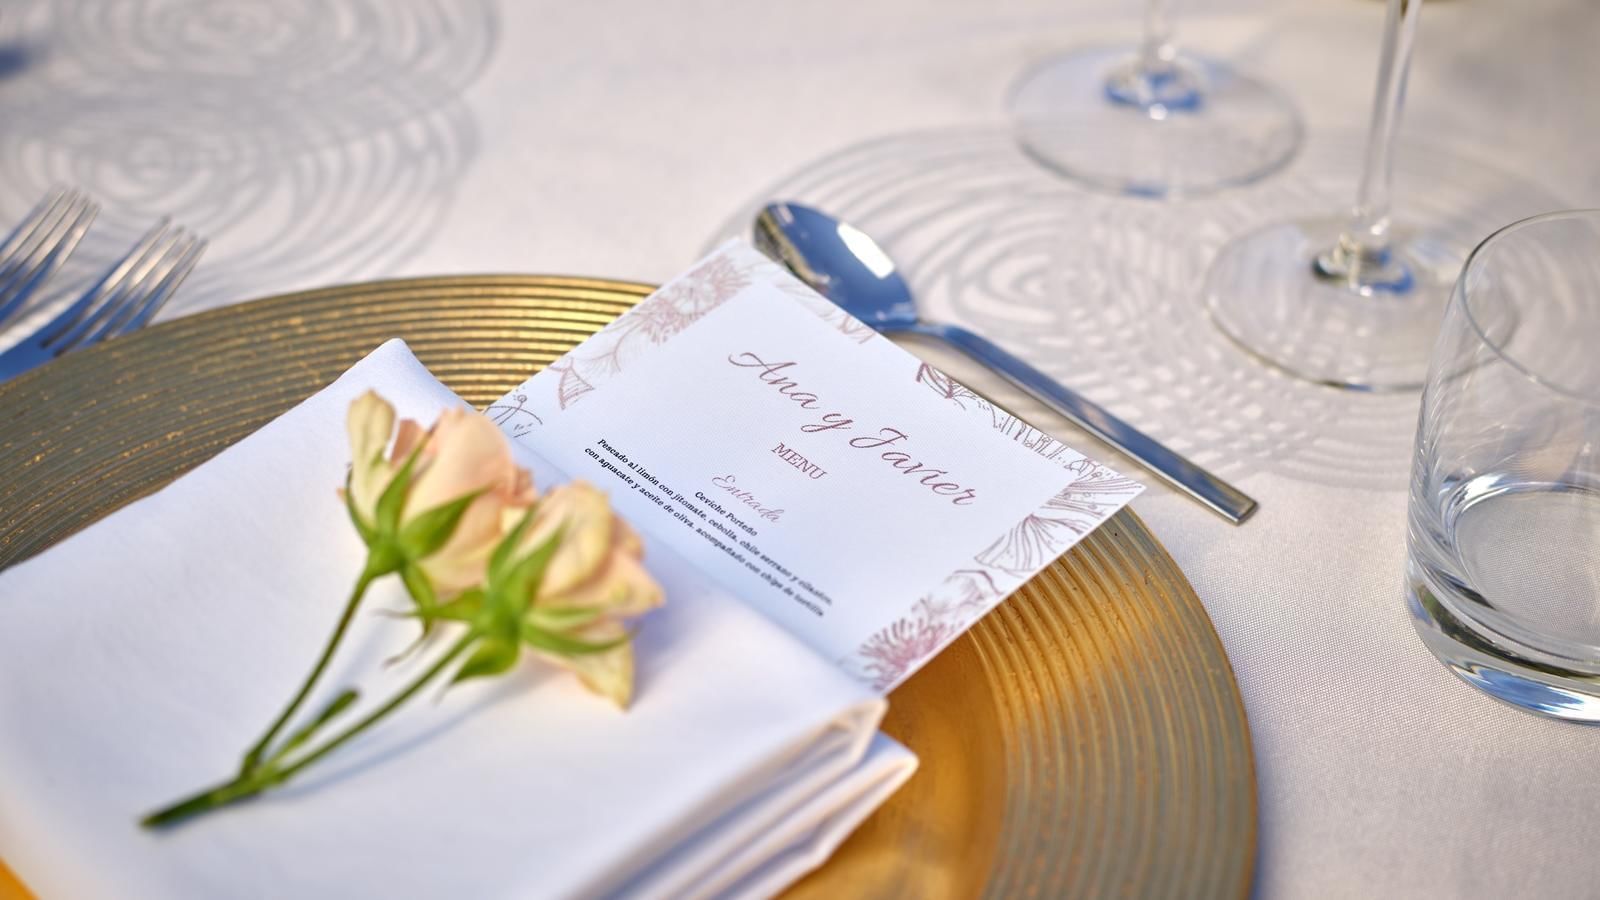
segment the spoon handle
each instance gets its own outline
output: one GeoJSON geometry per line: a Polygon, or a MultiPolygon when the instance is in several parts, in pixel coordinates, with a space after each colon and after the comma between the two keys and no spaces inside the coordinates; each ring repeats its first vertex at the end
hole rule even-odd
{"type": "Polygon", "coordinates": [[[1234,524],[1240,524],[1254,512],[1258,503],[1236,488],[1116,417],[1099,405],[1074,392],[991,341],[961,327],[943,324],[919,323],[914,332],[944,341],[986,366],[1079,426],[1132,458],[1176,488],[1189,495],[1234,524]]]}

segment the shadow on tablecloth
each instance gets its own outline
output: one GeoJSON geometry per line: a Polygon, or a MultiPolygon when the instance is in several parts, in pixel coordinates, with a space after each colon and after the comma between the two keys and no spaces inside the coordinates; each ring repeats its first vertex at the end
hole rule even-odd
{"type": "Polygon", "coordinates": [[[268,3],[215,3],[204,0],[29,0],[0,15],[0,20],[0,204],[0,220],[15,220],[53,185],[77,185],[97,196],[105,208],[74,259],[77,269],[102,269],[165,213],[213,240],[206,257],[163,318],[283,289],[381,274],[425,246],[447,209],[457,180],[477,151],[476,123],[459,97],[492,56],[498,23],[492,0],[279,0],[268,3]]]}

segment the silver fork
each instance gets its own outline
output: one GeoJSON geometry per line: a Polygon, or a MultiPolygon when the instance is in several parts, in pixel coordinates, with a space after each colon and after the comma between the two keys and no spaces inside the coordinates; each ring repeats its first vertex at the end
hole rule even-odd
{"type": "Polygon", "coordinates": [[[4,381],[70,351],[136,330],[150,320],[189,274],[206,247],[206,242],[181,227],[174,229],[165,218],[150,231],[92,287],[48,323],[0,355],[0,381],[4,381]]]}
{"type": "Polygon", "coordinates": [[[87,231],[99,209],[99,205],[79,190],[55,190],[45,197],[0,244],[0,324],[12,316],[41,284],[63,264],[87,231]]]}

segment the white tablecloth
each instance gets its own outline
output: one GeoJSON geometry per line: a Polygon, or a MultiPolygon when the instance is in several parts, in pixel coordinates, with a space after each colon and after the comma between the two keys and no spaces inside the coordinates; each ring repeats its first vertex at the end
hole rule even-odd
{"type": "MultiPolygon", "coordinates": [[[[1472,692],[1436,664],[1413,635],[1401,600],[1406,480],[1415,401],[1350,397],[1284,381],[1219,346],[1193,307],[1205,261],[1230,231],[1296,211],[1329,190],[1318,167],[1342,165],[1369,106],[1382,4],[1368,0],[1184,3],[1180,32],[1189,45],[1233,60],[1291,92],[1310,126],[1307,153],[1274,184],[1186,207],[1086,197],[1017,168],[996,136],[1007,84],[1024,64],[1062,46],[1134,39],[1138,3],[1050,0],[757,3],[520,3],[340,0],[325,3],[53,0],[0,9],[0,217],[14,220],[49,183],[78,182],[106,199],[102,222],[79,256],[100,264],[166,210],[215,238],[212,252],[168,317],[279,290],[375,276],[499,271],[590,274],[659,281],[687,265],[734,214],[772,184],[833,196],[877,222],[898,222],[891,251],[927,250],[912,278],[941,316],[966,319],[1235,478],[1263,504],[1255,520],[1237,529],[1159,487],[1134,504],[1192,580],[1229,650],[1252,726],[1260,790],[1259,892],[1264,896],[1576,896],[1600,893],[1600,861],[1589,831],[1600,819],[1599,732],[1520,715],[1472,692]],[[916,232],[910,186],[891,208],[874,208],[875,172],[937,171],[954,159],[999,166],[1011,185],[1046,185],[1026,201],[1042,240],[1007,248],[985,228],[982,178],[970,186],[970,231],[916,232]],[[832,152],[881,136],[891,140],[826,160],[832,152]]],[[[1587,0],[1440,0],[1425,9],[1405,131],[1543,185],[1543,190],[1494,199],[1475,170],[1432,164],[1426,151],[1401,167],[1404,185],[1484,199],[1479,217],[1600,203],[1600,103],[1600,11],[1587,0]]],[[[947,353],[918,348],[1047,429],[1070,436],[1068,426],[947,353]]]]}

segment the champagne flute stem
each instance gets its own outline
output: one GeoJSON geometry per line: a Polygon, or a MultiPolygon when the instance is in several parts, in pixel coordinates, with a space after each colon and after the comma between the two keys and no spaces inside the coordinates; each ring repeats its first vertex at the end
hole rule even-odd
{"type": "MultiPolygon", "coordinates": [[[[1350,219],[1332,256],[1345,256],[1343,268],[1385,265],[1389,259],[1393,152],[1403,105],[1409,67],[1415,43],[1422,0],[1388,0],[1379,70],[1362,171],[1350,219]]],[[[1359,273],[1338,272],[1344,274],[1359,277],[1359,273]]],[[[1330,267],[1341,268],[1335,260],[1330,267]]]]}

